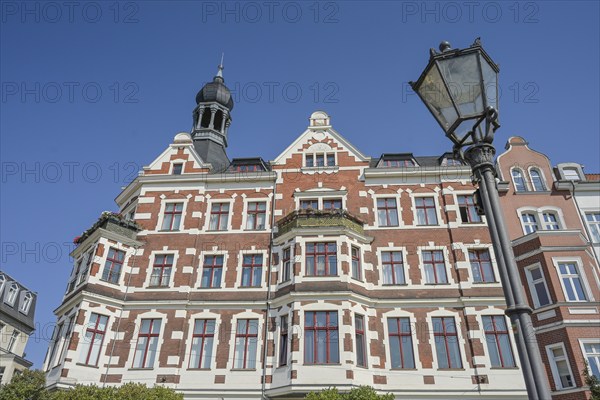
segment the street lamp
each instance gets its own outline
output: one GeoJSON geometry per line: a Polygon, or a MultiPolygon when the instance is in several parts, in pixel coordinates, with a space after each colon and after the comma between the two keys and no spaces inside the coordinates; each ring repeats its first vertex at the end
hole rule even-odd
{"type": "Polygon", "coordinates": [[[449,42],[441,42],[440,53],[431,48],[429,63],[417,81],[409,84],[420,97],[454,145],[454,151],[472,167],[474,182],[478,185],[481,202],[486,216],[499,269],[503,289],[507,305],[506,312],[512,323],[529,399],[538,400],[551,400],[545,369],[540,354],[531,319],[531,309],[526,302],[510,241],[507,234],[496,185],[494,163],[495,149],[492,144],[494,133],[498,127],[498,67],[484,50],[478,38],[468,49],[451,49],[449,42]]]}

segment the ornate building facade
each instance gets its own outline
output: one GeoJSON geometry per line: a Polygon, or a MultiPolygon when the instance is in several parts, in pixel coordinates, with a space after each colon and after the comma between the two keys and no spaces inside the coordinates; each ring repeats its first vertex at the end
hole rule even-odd
{"type": "Polygon", "coordinates": [[[600,222],[600,186],[591,174],[589,182],[579,164],[560,164],[554,169],[546,156],[529,148],[528,144],[522,137],[511,137],[508,141],[505,152],[499,156],[497,162],[501,200],[521,277],[533,313],[532,317],[542,358],[545,363],[554,400],[586,400],[590,398],[590,393],[584,379],[584,370],[587,364],[591,373],[600,379],[600,272],[597,255],[594,250],[600,241],[595,221],[600,222]]]}
{"type": "Polygon", "coordinates": [[[28,289],[4,272],[0,271],[0,385],[9,383],[14,375],[18,374],[32,366],[32,362],[26,359],[25,349],[30,336],[35,329],[34,322],[35,306],[37,298],[37,294],[28,289]]]}
{"type": "Polygon", "coordinates": [[[120,384],[131,381],[166,385],[184,393],[186,399],[221,399],[296,398],[310,391],[335,386],[343,390],[364,384],[405,399],[526,399],[526,395],[512,330],[504,313],[504,298],[485,219],[475,211],[470,169],[448,154],[420,158],[408,153],[386,153],[378,157],[366,156],[333,129],[329,115],[318,110],[309,117],[309,127],[270,163],[258,157],[229,160],[226,153],[233,103],[220,69],[217,77],[197,94],[191,133],[182,133],[116,197],[119,213],[106,213],[76,241],[75,263],[62,304],[55,311],[58,323],[44,363],[50,388],[67,388],[78,383],[120,384]]]}

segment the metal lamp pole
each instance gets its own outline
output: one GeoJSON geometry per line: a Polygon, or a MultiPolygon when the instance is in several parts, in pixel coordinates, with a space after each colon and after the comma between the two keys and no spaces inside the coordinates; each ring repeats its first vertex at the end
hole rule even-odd
{"type": "Polygon", "coordinates": [[[481,203],[486,216],[499,270],[507,307],[505,312],[511,320],[529,399],[534,400],[551,400],[551,394],[548,383],[545,367],[542,361],[531,318],[532,310],[527,304],[511,245],[506,228],[496,185],[494,163],[495,149],[492,143],[495,130],[499,127],[497,120],[497,76],[499,70],[477,40],[471,47],[463,50],[452,50],[446,41],[440,45],[441,54],[432,50],[429,64],[417,82],[411,82],[411,86],[417,92],[454,144],[454,151],[472,167],[474,182],[478,185],[481,203]],[[480,78],[478,82],[473,82],[474,77],[480,78]],[[461,91],[465,87],[469,89],[461,91]]]}

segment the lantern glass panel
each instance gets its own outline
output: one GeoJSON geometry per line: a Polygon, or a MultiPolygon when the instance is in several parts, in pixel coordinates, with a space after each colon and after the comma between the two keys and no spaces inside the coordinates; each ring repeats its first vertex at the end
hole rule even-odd
{"type": "Polygon", "coordinates": [[[491,106],[498,110],[498,97],[497,76],[497,72],[495,71],[484,57],[480,57],[483,78],[485,91],[487,102],[487,106],[491,106]]]}
{"type": "Polygon", "coordinates": [[[484,106],[482,88],[481,70],[479,65],[477,52],[444,59],[438,61],[442,76],[445,81],[456,104],[461,118],[473,118],[482,115],[484,111],[484,106]]]}
{"type": "Polygon", "coordinates": [[[447,131],[454,123],[457,120],[458,116],[449,95],[438,69],[434,63],[427,72],[423,80],[420,85],[416,90],[444,130],[447,131]]]}

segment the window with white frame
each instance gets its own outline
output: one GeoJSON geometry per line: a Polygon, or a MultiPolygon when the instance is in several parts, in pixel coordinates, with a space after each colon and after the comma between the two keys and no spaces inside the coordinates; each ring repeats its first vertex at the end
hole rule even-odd
{"type": "Polygon", "coordinates": [[[405,276],[402,251],[383,251],[381,254],[383,274],[383,285],[402,285],[406,283],[405,276]]]}
{"type": "Polygon", "coordinates": [[[513,168],[511,172],[515,189],[516,192],[524,192],[528,190],[526,183],[526,181],[522,170],[517,168],[513,168]]]}
{"type": "Polygon", "coordinates": [[[446,271],[446,267],[442,250],[425,250],[421,252],[422,256],[422,259],[425,276],[425,280],[427,284],[444,284],[448,282],[446,271]]]}
{"type": "Polygon", "coordinates": [[[125,256],[125,252],[111,247],[109,250],[103,272],[102,276],[102,280],[112,283],[118,283],[124,261],[125,256]]]}
{"type": "Polygon", "coordinates": [[[362,367],[366,367],[367,365],[366,343],[365,336],[365,327],[364,316],[355,314],[354,323],[355,321],[355,331],[356,353],[356,365],[362,367]]]}
{"type": "Polygon", "coordinates": [[[411,323],[409,318],[387,318],[390,348],[391,364],[392,369],[410,369],[415,368],[414,353],[413,348],[411,323]]]}
{"type": "Polygon", "coordinates": [[[435,201],[433,197],[416,197],[415,200],[416,213],[417,221],[417,225],[438,225],[436,206],[435,201]]]}
{"type": "Polygon", "coordinates": [[[3,290],[6,281],[6,277],[2,274],[0,274],[0,295],[2,292],[2,288],[3,290]]]}
{"type": "Polygon", "coordinates": [[[546,230],[559,230],[560,228],[559,220],[556,214],[556,213],[549,211],[545,211],[542,213],[543,223],[543,229],[546,230]]]}
{"type": "Polygon", "coordinates": [[[25,294],[19,310],[21,313],[26,314],[28,313],[33,300],[33,296],[30,292],[26,292],[26,294],[25,294]]]}
{"type": "Polygon", "coordinates": [[[100,353],[106,333],[108,322],[108,317],[100,314],[92,313],[88,324],[87,325],[82,342],[82,348],[80,354],[79,362],[82,364],[95,366],[97,365],[100,353]]]}
{"type": "Polygon", "coordinates": [[[287,365],[288,359],[288,317],[289,316],[285,315],[280,317],[280,326],[279,361],[279,366],[283,366],[287,365]]]}
{"type": "Polygon", "coordinates": [[[355,246],[351,246],[351,257],[352,261],[351,272],[351,277],[355,279],[360,280],[362,279],[361,253],[359,248],[355,246]]]}
{"type": "Polygon", "coordinates": [[[305,252],[306,276],[337,276],[337,246],[335,242],[320,242],[318,243],[306,243],[305,252]]]}
{"type": "Polygon", "coordinates": [[[564,292],[565,298],[568,301],[586,301],[587,298],[577,263],[573,262],[560,262],[558,265],[558,270],[564,292]]]}
{"type": "Polygon", "coordinates": [[[8,342],[6,349],[8,352],[12,352],[15,344],[20,334],[20,332],[16,330],[14,330],[11,335],[8,342]]]}
{"type": "Polygon", "coordinates": [[[133,368],[152,368],[154,365],[158,347],[158,343],[161,326],[161,319],[142,319],[134,354],[133,368]]]}
{"type": "MultiPolygon", "coordinates": [[[[592,241],[596,243],[600,243],[600,212],[589,212],[585,214],[587,223],[589,228],[592,241]]],[[[0,285],[1,288],[1,282],[0,285]]]]}
{"type": "Polygon", "coordinates": [[[491,362],[491,366],[495,368],[510,368],[515,367],[515,361],[511,345],[507,323],[504,315],[495,315],[493,316],[483,316],[482,318],[488,351],[491,362]]]}
{"type": "Polygon", "coordinates": [[[459,211],[462,223],[481,223],[482,221],[481,216],[479,215],[475,206],[474,195],[458,195],[458,201],[459,211]]]}
{"type": "Polygon", "coordinates": [[[173,164],[172,173],[174,175],[181,175],[183,171],[183,163],[175,163],[173,164]]]}
{"type": "Polygon", "coordinates": [[[214,231],[218,231],[227,230],[228,226],[230,203],[219,202],[221,203],[213,203],[211,206],[211,210],[209,226],[209,230],[214,231]]]}
{"type": "Polygon", "coordinates": [[[288,247],[283,250],[282,265],[282,282],[286,282],[290,280],[291,278],[292,261],[291,260],[291,247],[288,247]]]}
{"type": "Polygon", "coordinates": [[[256,356],[258,344],[258,319],[239,319],[236,326],[235,339],[234,364],[234,369],[255,369],[257,358],[256,356]]]}
{"type": "Polygon", "coordinates": [[[180,228],[182,216],[183,208],[183,203],[166,203],[165,208],[163,214],[163,218],[162,225],[161,229],[167,231],[178,231],[180,228]]]}
{"type": "Polygon", "coordinates": [[[241,283],[241,287],[260,287],[262,282],[263,258],[263,254],[243,254],[242,272],[241,283]]]}
{"type": "Polygon", "coordinates": [[[152,273],[150,279],[150,287],[165,287],[169,286],[173,266],[174,258],[174,254],[156,254],[152,268],[152,273]]]}
{"type": "Polygon", "coordinates": [[[547,353],[556,387],[557,390],[567,389],[575,386],[574,380],[564,346],[561,342],[556,344],[548,346],[546,348],[547,353]]]}
{"type": "Polygon", "coordinates": [[[471,266],[473,277],[474,282],[479,283],[487,283],[496,282],[493,269],[489,250],[485,249],[478,250],[469,250],[469,258],[471,266]]]}
{"type": "Polygon", "coordinates": [[[378,222],[379,226],[384,227],[398,226],[399,223],[397,206],[395,198],[377,198],[377,206],[378,222]]]}
{"type": "Polygon", "coordinates": [[[533,189],[533,190],[538,191],[545,191],[546,189],[542,174],[540,170],[536,168],[531,168],[529,172],[533,189]]]}
{"type": "Polygon", "coordinates": [[[85,261],[84,262],[84,267],[79,276],[78,283],[76,284],[80,284],[84,282],[87,277],[87,275],[91,266],[93,259],[94,252],[94,248],[92,246],[92,249],[88,251],[84,257],[85,261]]]}
{"type": "Polygon", "coordinates": [[[459,339],[457,328],[454,317],[433,317],[432,321],[438,366],[441,369],[457,369],[462,368],[462,363],[459,339]]]}
{"type": "Polygon", "coordinates": [[[336,160],[335,153],[331,152],[321,152],[317,153],[309,153],[305,154],[305,167],[331,167],[336,165],[336,160]]]}
{"type": "Polygon", "coordinates": [[[220,288],[223,268],[223,255],[205,255],[204,260],[201,281],[201,288],[220,288]]]}
{"type": "Polygon", "coordinates": [[[579,174],[578,169],[574,167],[567,167],[563,168],[563,173],[566,180],[577,181],[581,180],[581,178],[579,174]]]}
{"type": "Polygon", "coordinates": [[[588,340],[582,341],[582,348],[585,359],[587,363],[590,374],[600,380],[600,339],[594,339],[592,340],[588,340]]]}
{"type": "Polygon", "coordinates": [[[300,209],[306,210],[307,209],[318,210],[319,206],[318,205],[318,200],[316,199],[302,199],[304,200],[300,200],[300,209]]]}
{"type": "Polygon", "coordinates": [[[47,370],[50,370],[53,366],[53,361],[62,335],[62,331],[64,323],[60,323],[55,327],[53,332],[51,346],[49,350],[47,361],[47,370]]]}
{"type": "Polygon", "coordinates": [[[210,368],[212,359],[216,321],[213,319],[197,319],[195,321],[190,352],[189,368],[206,369],[210,368]]]}
{"type": "Polygon", "coordinates": [[[536,217],[537,216],[533,213],[528,212],[526,213],[522,213],[521,216],[522,223],[523,225],[524,233],[527,234],[535,232],[538,230],[538,225],[536,217]]]}
{"type": "Polygon", "coordinates": [[[335,364],[339,363],[339,343],[338,320],[337,311],[316,311],[305,312],[304,343],[304,360],[305,364],[335,364]]]}
{"type": "Polygon", "coordinates": [[[542,307],[551,304],[551,300],[543,272],[541,267],[538,265],[536,266],[530,267],[525,270],[530,292],[534,303],[535,308],[542,307]]]}
{"type": "Polygon", "coordinates": [[[9,287],[8,290],[5,295],[4,302],[12,306],[15,302],[19,291],[19,287],[17,283],[13,282],[9,287]]]}
{"type": "Polygon", "coordinates": [[[247,207],[246,228],[248,230],[264,230],[266,225],[266,207],[267,203],[263,201],[258,202],[249,202],[247,207]]]}

